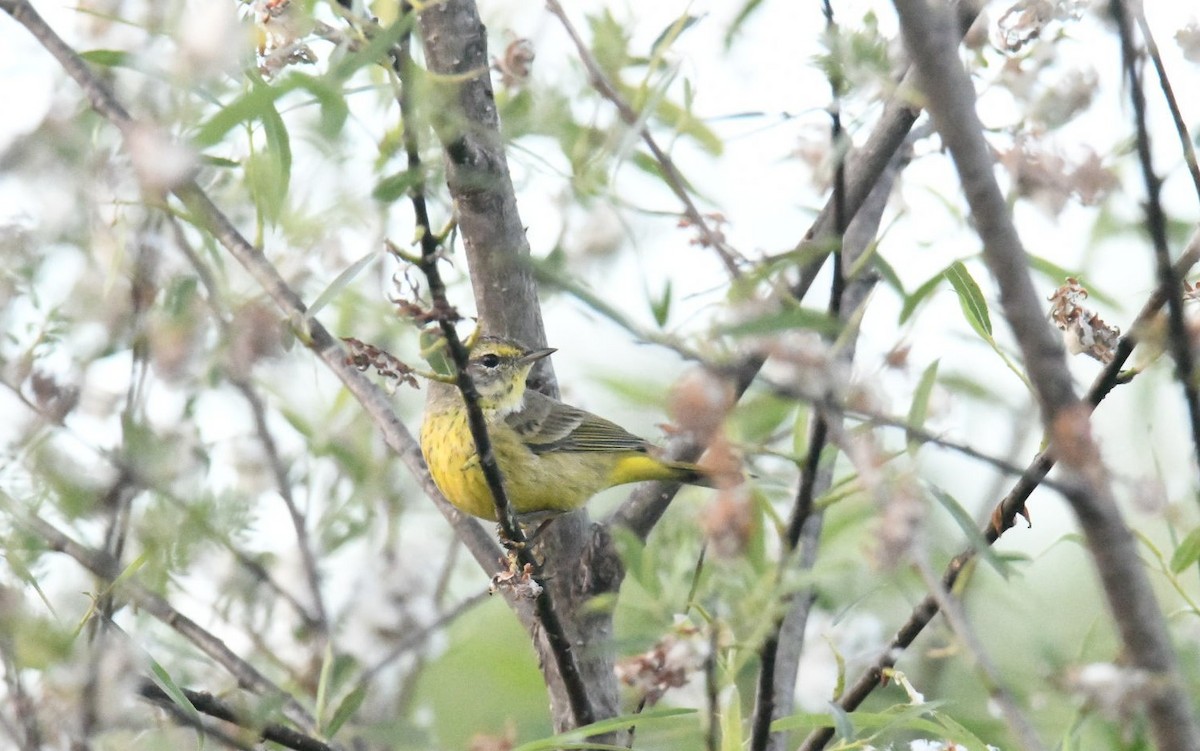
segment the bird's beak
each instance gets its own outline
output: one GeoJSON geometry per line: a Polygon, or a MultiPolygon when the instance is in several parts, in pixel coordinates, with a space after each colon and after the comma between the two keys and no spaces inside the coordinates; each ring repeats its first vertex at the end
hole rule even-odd
{"type": "Polygon", "coordinates": [[[557,351],[555,348],[545,348],[543,349],[535,350],[521,357],[521,363],[532,363],[549,356],[557,351]]]}

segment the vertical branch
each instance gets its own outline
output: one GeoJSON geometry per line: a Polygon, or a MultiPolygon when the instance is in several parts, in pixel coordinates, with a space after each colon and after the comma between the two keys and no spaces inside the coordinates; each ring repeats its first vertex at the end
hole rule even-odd
{"type": "MultiPolygon", "coordinates": [[[[457,315],[448,301],[438,265],[442,243],[431,227],[426,200],[418,138],[419,121],[416,115],[410,74],[413,69],[410,50],[411,35],[407,33],[401,39],[396,67],[401,78],[400,104],[408,171],[415,178],[410,193],[421,250],[419,268],[427,279],[433,310],[439,314],[437,320],[455,367],[455,380],[464,400],[469,428],[476,447],[482,473],[493,496],[498,519],[505,538],[513,543],[517,560],[526,571],[540,572],[541,564],[533,554],[507,495],[479,400],[479,395],[469,371],[467,349],[458,337],[455,322],[457,315]]],[[[535,604],[537,615],[552,651],[577,725],[591,724],[595,719],[595,715],[571,645],[547,587],[541,586],[535,604]]],[[[412,7],[405,5],[405,13],[411,15],[412,7]]]]}
{"type": "Polygon", "coordinates": [[[1145,207],[1147,228],[1152,241],[1160,287],[1171,290],[1167,300],[1168,342],[1187,407],[1195,454],[1200,458],[1200,392],[1197,388],[1193,355],[1183,310],[1182,287],[1172,268],[1167,236],[1166,219],[1161,200],[1161,181],[1153,169],[1150,140],[1146,119],[1146,101],[1127,11],[1123,0],[1111,0],[1110,10],[1117,24],[1121,44],[1123,67],[1134,112],[1137,150],[1147,196],[1145,207]]]}
{"type": "MultiPolygon", "coordinates": [[[[435,77],[435,93],[445,98],[429,114],[444,151],[446,179],[464,242],[476,304],[484,331],[516,338],[531,346],[543,345],[545,338],[534,278],[528,260],[529,248],[508,168],[489,71],[486,34],[474,0],[447,0],[422,4],[418,20],[426,63],[435,77]]],[[[539,548],[545,556],[546,587],[553,590],[558,613],[572,642],[591,646],[575,656],[597,718],[617,713],[618,695],[612,657],[612,617],[609,609],[586,607],[598,577],[596,559],[576,555],[597,539],[605,562],[617,558],[609,537],[592,537],[588,514],[583,510],[560,516],[539,535],[539,548]]],[[[550,693],[554,726],[563,731],[578,721],[563,690],[566,679],[548,652],[557,650],[542,639],[535,640],[550,693]]],[[[549,359],[541,359],[536,365],[528,385],[552,396],[558,393],[549,359]]]]}
{"type": "Polygon", "coordinates": [[[943,7],[932,8],[925,0],[894,0],[906,46],[917,68],[929,109],[952,157],[984,249],[984,259],[1001,292],[1001,305],[1025,361],[1053,451],[1066,470],[1067,480],[1078,489],[1066,495],[1088,541],[1114,619],[1131,663],[1151,676],[1157,689],[1147,701],[1148,716],[1160,748],[1200,748],[1200,731],[1191,712],[1163,616],[1140,561],[1135,542],[1118,509],[1099,450],[1090,434],[1089,407],[1078,400],[1066,363],[1062,344],[1046,322],[1028,271],[1028,260],[994,175],[993,162],[975,107],[975,96],[970,79],[956,53],[948,16],[943,7]]]}
{"type": "MultiPolygon", "coordinates": [[[[529,248],[511,180],[490,79],[486,33],[473,0],[449,0],[433,3],[420,3],[419,22],[426,62],[430,70],[445,81],[436,91],[446,100],[428,115],[444,150],[447,182],[468,256],[474,296],[482,325],[487,332],[512,337],[534,347],[545,343],[545,333],[538,306],[535,280],[526,261],[529,248]]],[[[545,381],[540,390],[556,394],[548,359],[542,359],[533,372],[545,381]]]]}

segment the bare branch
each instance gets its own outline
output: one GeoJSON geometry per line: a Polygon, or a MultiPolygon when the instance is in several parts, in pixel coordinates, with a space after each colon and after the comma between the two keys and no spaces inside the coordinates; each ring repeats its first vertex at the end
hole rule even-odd
{"type": "MultiPolygon", "coordinates": [[[[254,731],[261,740],[271,742],[296,751],[334,751],[334,747],[317,739],[276,723],[262,724],[236,710],[208,693],[181,688],[181,692],[196,711],[242,728],[254,731]]],[[[200,732],[211,733],[214,729],[203,724],[197,725],[195,717],[181,709],[166,692],[149,679],[142,681],[138,688],[138,694],[144,699],[172,713],[176,720],[197,728],[200,732]]],[[[251,748],[251,746],[232,740],[240,748],[251,748]]]]}
{"type": "MultiPolygon", "coordinates": [[[[1123,67],[1134,112],[1137,150],[1147,196],[1145,207],[1147,228],[1152,242],[1160,288],[1172,291],[1167,298],[1168,342],[1187,407],[1195,454],[1200,458],[1200,391],[1196,385],[1194,360],[1183,310],[1183,289],[1171,265],[1167,234],[1167,222],[1161,199],[1161,181],[1153,167],[1150,139],[1146,119],[1146,106],[1137,53],[1134,47],[1128,14],[1123,0],[1111,0],[1110,10],[1116,21],[1122,48],[1123,67]]],[[[1163,75],[1160,80],[1166,85],[1166,79],[1163,75]]]]}
{"type": "Polygon", "coordinates": [[[1180,147],[1197,195],[1200,199],[1200,168],[1191,136],[1185,123],[1166,70],[1165,66],[1145,15],[1143,3],[1137,2],[1131,10],[1135,13],[1139,29],[1154,67],[1180,143],[1180,147]]]}

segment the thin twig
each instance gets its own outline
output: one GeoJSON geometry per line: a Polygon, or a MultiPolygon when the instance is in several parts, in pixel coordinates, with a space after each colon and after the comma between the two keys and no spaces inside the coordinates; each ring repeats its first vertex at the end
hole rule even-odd
{"type": "MultiPolygon", "coordinates": [[[[292,523],[302,567],[312,602],[313,613],[304,612],[303,617],[317,630],[322,643],[330,637],[329,621],[320,586],[320,576],[307,527],[307,519],[296,503],[276,441],[267,423],[265,404],[250,379],[225,366],[225,372],[231,383],[242,395],[250,408],[258,438],[263,448],[277,489],[292,523]]],[[[223,305],[221,292],[214,277],[191,245],[175,217],[169,217],[177,247],[188,259],[205,289],[207,301],[224,341],[230,341],[234,335],[229,317],[230,312],[223,305]]]]}
{"type": "Polygon", "coordinates": [[[1200,197],[1200,169],[1192,139],[1180,109],[1158,48],[1145,15],[1144,3],[1136,2],[1131,10],[1136,16],[1137,22],[1151,60],[1155,68],[1157,77],[1174,124],[1185,161],[1198,197],[1200,197]]]}
{"type": "MultiPolygon", "coordinates": [[[[912,102],[911,92],[916,72],[906,68],[893,94],[886,102],[877,124],[861,148],[851,149],[846,159],[848,169],[843,211],[845,220],[850,222],[861,209],[893,158],[905,141],[922,110],[912,102]]],[[[625,527],[644,541],[680,488],[679,484],[659,481],[643,484],[631,493],[609,520],[609,524],[625,527]]],[[[827,244],[835,226],[836,207],[832,196],[794,249],[798,253],[827,244]]],[[[739,400],[761,369],[766,358],[757,353],[751,353],[721,372],[732,386],[735,398],[739,400]]],[[[695,461],[706,447],[695,437],[684,434],[668,443],[663,452],[664,457],[675,460],[695,461]]],[[[824,264],[824,255],[806,265],[788,291],[793,300],[802,300],[824,264]]],[[[964,3],[960,7],[960,39],[980,12],[977,3],[964,3]]],[[[615,589],[621,581],[618,577],[609,584],[615,589]]]]}
{"type": "MultiPolygon", "coordinates": [[[[322,642],[329,638],[330,632],[328,617],[321,592],[319,574],[307,528],[307,521],[295,502],[290,483],[275,441],[266,421],[266,411],[262,399],[249,379],[226,367],[226,375],[250,406],[259,439],[262,444],[277,487],[292,521],[303,568],[313,603],[312,613],[266,575],[266,571],[259,564],[247,565],[249,558],[229,544],[225,543],[236,557],[256,575],[265,580],[293,606],[309,627],[318,631],[322,642]]],[[[222,301],[223,296],[214,276],[188,240],[177,218],[173,216],[169,219],[176,245],[191,264],[206,292],[206,298],[224,341],[230,341],[233,335],[229,314],[222,301]]]]}
{"type": "MultiPolygon", "coordinates": [[[[334,751],[334,747],[317,739],[276,723],[263,724],[254,718],[239,711],[208,693],[181,688],[181,692],[196,711],[223,721],[254,732],[259,739],[277,744],[296,751],[334,751]]],[[[138,694],[144,699],[171,712],[176,719],[197,728],[194,716],[180,708],[168,694],[152,681],[145,679],[138,686],[138,694]]],[[[212,728],[202,724],[197,727],[204,732],[212,732],[212,728]]],[[[250,748],[243,745],[238,742],[238,748],[250,748]]]]}
{"type": "Polygon", "coordinates": [[[1045,748],[1029,720],[1017,705],[1011,692],[1004,684],[999,671],[972,627],[960,602],[943,584],[932,568],[925,551],[913,547],[912,558],[931,595],[977,668],[990,700],[997,707],[1021,747],[1028,751],[1041,751],[1045,748]]]}
{"type": "MultiPolygon", "coordinates": [[[[831,141],[836,160],[833,185],[834,235],[833,270],[828,311],[830,318],[847,321],[850,312],[866,302],[875,278],[859,279],[856,287],[848,287],[844,269],[851,268],[869,248],[890,193],[892,180],[884,176],[871,192],[871,208],[856,216],[853,236],[848,236],[849,222],[846,209],[846,173],[844,137],[839,109],[844,81],[831,74],[831,141]]],[[[751,751],[784,748],[788,736],[770,731],[772,722],[792,711],[795,680],[808,618],[816,593],[811,587],[783,598],[784,610],[760,646],[760,664],[754,713],[751,723],[751,751]]],[[[800,549],[799,566],[808,571],[815,563],[824,512],[816,508],[814,500],[832,484],[832,456],[821,462],[830,435],[842,430],[838,417],[817,407],[813,410],[805,459],[784,538],[777,578],[783,576],[786,564],[800,549]]],[[[836,365],[849,367],[855,352],[855,337],[847,341],[837,352],[836,365]]],[[[823,2],[827,36],[837,44],[837,32],[830,2],[823,2]]],[[[830,388],[820,401],[834,399],[830,388]]],[[[836,46],[829,54],[837,56],[836,46]]]]}
{"type": "Polygon", "coordinates": [[[547,9],[558,18],[575,46],[580,59],[587,71],[590,82],[599,94],[613,104],[622,120],[628,125],[638,129],[641,137],[660,167],[664,181],[683,205],[683,212],[690,224],[699,230],[702,243],[716,252],[732,278],[741,276],[737,261],[738,255],[725,239],[722,233],[711,228],[708,221],[699,211],[692,200],[686,180],[680,172],[669,155],[659,146],[642,117],[625,99],[605,74],[599,63],[569,19],[558,0],[546,0],[547,9]]]}
{"type": "MultiPolygon", "coordinates": [[[[174,188],[173,192],[192,214],[191,221],[207,228],[216,240],[238,260],[293,323],[300,338],[346,386],[376,424],[385,440],[420,481],[423,489],[452,526],[484,570],[490,572],[501,553],[499,548],[475,521],[446,502],[431,479],[421,457],[419,445],[396,415],[390,398],[347,361],[345,351],[334,337],[315,319],[307,316],[305,305],[261,251],[248,242],[211,200],[194,182],[188,181],[174,188]]],[[[25,27],[54,57],[83,90],[93,108],[127,136],[134,123],[110,90],[37,13],[26,0],[0,0],[0,7],[25,27]]]]}
{"type": "Polygon", "coordinates": [[[1200,457],[1200,394],[1195,379],[1194,359],[1190,344],[1190,337],[1183,309],[1183,290],[1172,268],[1168,245],[1166,219],[1161,200],[1161,182],[1153,167],[1150,139],[1146,118],[1146,103],[1137,56],[1124,0],[1111,0],[1110,11],[1115,18],[1121,43],[1123,67],[1134,112],[1137,150],[1147,197],[1145,206],[1147,227],[1152,242],[1160,288],[1174,290],[1167,299],[1168,343],[1176,366],[1175,371],[1181,386],[1187,408],[1192,436],[1194,453],[1200,457]]]}

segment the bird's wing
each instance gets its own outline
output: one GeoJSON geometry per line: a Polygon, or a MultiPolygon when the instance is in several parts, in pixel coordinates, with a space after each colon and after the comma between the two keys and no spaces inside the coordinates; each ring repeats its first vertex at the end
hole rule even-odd
{"type": "Polygon", "coordinates": [[[610,451],[645,451],[647,446],[644,440],[628,432],[616,424],[585,411],[565,404],[537,392],[526,392],[524,408],[509,415],[506,419],[509,426],[517,433],[528,448],[536,454],[564,451],[571,452],[610,451]]]}

